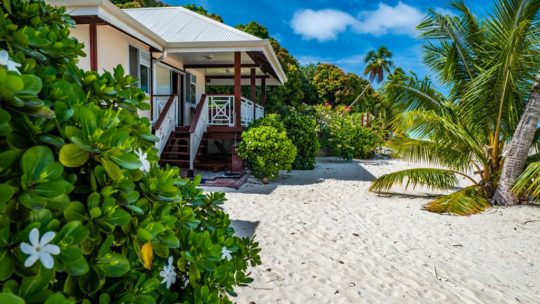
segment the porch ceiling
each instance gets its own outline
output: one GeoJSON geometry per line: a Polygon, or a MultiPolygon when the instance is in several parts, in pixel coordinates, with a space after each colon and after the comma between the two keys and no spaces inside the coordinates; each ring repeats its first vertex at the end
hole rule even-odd
{"type": "MultiPolygon", "coordinates": [[[[234,85],[234,52],[193,52],[189,53],[182,53],[185,70],[196,70],[205,75],[207,85],[234,85]]],[[[247,52],[241,52],[241,65],[242,85],[250,85],[251,70],[256,69],[257,86],[261,84],[261,78],[265,78],[266,85],[280,85],[281,83],[272,70],[268,71],[267,62],[266,64],[260,59],[247,52]]]]}

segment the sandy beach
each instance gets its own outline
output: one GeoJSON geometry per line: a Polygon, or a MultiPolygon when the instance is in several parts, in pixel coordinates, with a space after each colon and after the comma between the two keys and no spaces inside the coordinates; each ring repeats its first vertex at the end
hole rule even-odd
{"type": "Polygon", "coordinates": [[[370,181],[384,173],[415,166],[398,160],[345,162],[330,158],[320,158],[315,171],[295,171],[286,174],[279,180],[267,185],[250,182],[238,190],[217,189],[228,192],[225,208],[230,215],[239,234],[246,236],[255,235],[261,247],[262,265],[252,269],[253,283],[248,287],[238,289],[237,303],[520,303],[540,303],[540,207],[522,206],[508,208],[492,208],[483,214],[469,217],[458,217],[434,214],[421,210],[421,206],[429,200],[429,192],[423,198],[406,194],[383,196],[368,192],[370,181]]]}

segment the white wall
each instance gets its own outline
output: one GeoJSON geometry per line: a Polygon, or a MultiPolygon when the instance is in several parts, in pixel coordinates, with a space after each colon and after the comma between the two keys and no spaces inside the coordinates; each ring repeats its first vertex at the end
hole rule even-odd
{"type": "Polygon", "coordinates": [[[79,41],[80,42],[84,43],[84,47],[83,50],[86,54],[86,57],[79,57],[79,62],[78,66],[83,69],[86,70],[90,70],[90,55],[89,40],[90,42],[89,36],[90,38],[89,31],[89,25],[84,25],[80,24],[82,25],[77,25],[76,27],[71,29],[71,36],[76,37],[79,41]]]}

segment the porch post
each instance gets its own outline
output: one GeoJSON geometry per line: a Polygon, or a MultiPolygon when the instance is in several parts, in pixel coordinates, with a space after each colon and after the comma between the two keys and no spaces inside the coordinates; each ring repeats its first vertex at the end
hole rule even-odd
{"type": "Polygon", "coordinates": [[[261,105],[264,106],[265,106],[266,100],[266,77],[263,77],[261,80],[261,105]]]}
{"type": "Polygon", "coordinates": [[[234,80],[235,112],[235,123],[236,127],[241,127],[241,52],[234,52],[234,80]]]}
{"type": "Polygon", "coordinates": [[[93,72],[98,70],[98,64],[97,59],[98,61],[97,52],[97,25],[93,23],[92,22],[89,26],[89,34],[90,62],[90,68],[93,72]]]}
{"type": "Polygon", "coordinates": [[[256,96],[256,70],[257,69],[253,68],[251,70],[251,84],[250,82],[251,88],[251,100],[252,100],[254,104],[253,107],[253,118],[255,121],[256,117],[256,101],[257,103],[256,96]]]}

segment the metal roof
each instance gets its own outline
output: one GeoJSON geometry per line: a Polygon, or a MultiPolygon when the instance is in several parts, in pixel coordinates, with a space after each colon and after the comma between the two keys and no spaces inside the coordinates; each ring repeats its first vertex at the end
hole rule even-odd
{"type": "Polygon", "coordinates": [[[191,11],[191,10],[181,7],[159,7],[155,8],[147,8],[125,9],[125,12],[148,28],[169,43],[194,42],[204,42],[261,41],[261,39],[232,27],[191,11]]]}

